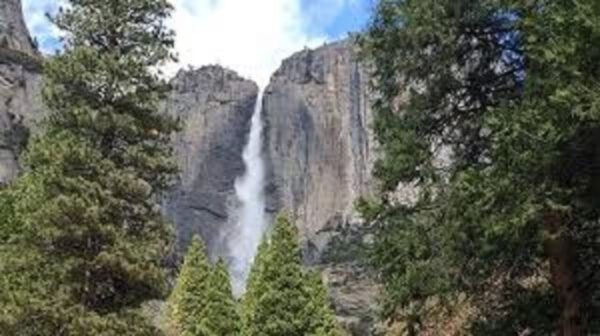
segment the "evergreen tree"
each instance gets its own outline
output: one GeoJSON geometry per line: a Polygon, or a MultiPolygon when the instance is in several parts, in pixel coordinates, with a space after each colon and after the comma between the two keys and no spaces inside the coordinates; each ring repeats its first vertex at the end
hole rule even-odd
{"type": "Polygon", "coordinates": [[[205,253],[205,249],[201,238],[195,236],[192,241],[189,247],[175,287],[168,301],[169,311],[168,324],[169,334],[192,336],[209,335],[209,327],[204,318],[207,311],[207,307],[209,303],[209,291],[211,283],[211,270],[209,262],[205,253]]]}
{"type": "Polygon", "coordinates": [[[464,293],[476,312],[470,333],[486,335],[498,334],[577,335],[594,332],[597,297],[597,264],[586,262],[581,256],[597,258],[600,249],[590,241],[599,237],[597,200],[600,156],[593,149],[599,146],[597,65],[599,29],[600,7],[596,1],[563,1],[445,0],[441,1],[381,0],[363,45],[364,52],[374,69],[374,88],[379,94],[374,104],[375,116],[374,129],[384,155],[376,166],[376,174],[382,183],[381,199],[362,208],[363,213],[377,223],[380,230],[374,248],[374,263],[380,271],[386,287],[385,316],[392,319],[399,317],[410,324],[408,330],[417,335],[432,301],[451,302],[464,293]],[[415,202],[399,203],[393,194],[399,184],[415,185],[420,192],[415,202]],[[438,160],[445,154],[450,153],[448,160],[438,160]]]}
{"type": "Polygon", "coordinates": [[[7,242],[0,251],[1,284],[17,294],[10,300],[0,302],[0,309],[11,313],[0,320],[6,330],[14,330],[20,335],[150,335],[156,332],[137,312],[142,302],[163,297],[167,287],[162,261],[169,249],[171,230],[160,214],[155,200],[166,187],[175,167],[170,156],[169,138],[178,122],[158,112],[158,104],[167,89],[156,67],[171,59],[172,33],[163,25],[172,8],[166,0],[95,1],[71,0],[68,9],[62,9],[54,21],[65,34],[64,51],[45,62],[44,102],[51,112],[45,126],[46,133],[30,144],[25,159],[29,171],[5,191],[11,196],[11,232],[2,236],[7,242]]]}
{"type": "Polygon", "coordinates": [[[226,264],[220,259],[212,269],[204,251],[204,245],[199,237],[194,237],[186,255],[178,280],[169,300],[168,307],[168,324],[167,328],[170,335],[198,336],[216,336],[239,335],[240,331],[240,319],[237,304],[232,294],[231,283],[226,264]]]}
{"type": "Polygon", "coordinates": [[[264,293],[266,289],[266,284],[262,279],[262,275],[264,271],[269,244],[267,239],[263,239],[260,244],[253,262],[247,282],[247,290],[241,300],[241,311],[242,335],[252,335],[249,326],[253,323],[256,306],[258,300],[264,293]]]}
{"type": "Polygon", "coordinates": [[[322,280],[319,272],[312,271],[306,274],[306,285],[309,296],[309,302],[306,308],[310,315],[310,319],[311,325],[310,327],[311,333],[307,335],[317,336],[334,336],[341,335],[334,313],[330,305],[329,296],[326,288],[322,280]]]}
{"type": "Polygon", "coordinates": [[[202,315],[201,328],[209,333],[197,333],[197,335],[236,336],[240,334],[240,318],[236,301],[233,296],[230,277],[226,265],[223,260],[219,260],[211,273],[207,295],[207,307],[202,315]]]}
{"type": "Polygon", "coordinates": [[[332,318],[333,314],[330,309],[322,284],[312,275],[303,270],[301,252],[298,244],[297,229],[283,216],[278,219],[268,245],[263,244],[252,272],[249,285],[244,302],[244,308],[252,310],[243,312],[244,320],[244,335],[291,335],[339,335],[338,330],[332,318]]]}

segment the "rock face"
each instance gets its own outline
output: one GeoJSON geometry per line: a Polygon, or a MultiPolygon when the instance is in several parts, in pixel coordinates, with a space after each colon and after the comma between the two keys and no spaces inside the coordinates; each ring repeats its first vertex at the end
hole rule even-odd
{"type": "Polygon", "coordinates": [[[29,132],[35,121],[43,115],[43,107],[41,101],[41,78],[40,74],[41,62],[40,58],[32,44],[21,13],[21,5],[19,0],[3,0],[0,4],[0,184],[4,184],[15,177],[19,169],[18,157],[27,139],[29,132]]]}
{"type": "Polygon", "coordinates": [[[177,245],[179,252],[185,249],[194,234],[200,234],[204,239],[211,254],[216,255],[222,254],[223,242],[229,226],[231,210],[236,201],[234,186],[235,179],[244,173],[242,153],[249,130],[249,124],[258,94],[258,88],[255,83],[240,77],[232,71],[216,66],[210,66],[190,71],[180,71],[172,81],[173,91],[166,102],[165,108],[167,112],[180,118],[184,129],[174,137],[174,147],[181,172],[177,184],[164,202],[165,213],[175,222],[178,240],[177,245]]]}
{"type": "Polygon", "coordinates": [[[37,53],[25,24],[22,13],[21,0],[3,0],[0,4],[0,48],[8,50],[17,51],[26,54],[33,55],[37,53]]]}
{"type": "Polygon", "coordinates": [[[295,219],[303,240],[306,262],[323,270],[324,276],[329,283],[336,310],[341,321],[356,335],[367,335],[372,324],[376,286],[364,273],[359,262],[361,251],[360,247],[366,238],[361,232],[362,223],[354,210],[354,201],[361,196],[368,195],[372,188],[373,142],[368,127],[371,118],[370,103],[368,99],[368,76],[357,60],[352,42],[345,41],[328,45],[315,50],[304,50],[285,60],[280,68],[273,76],[266,90],[263,110],[266,127],[266,150],[271,184],[268,188],[269,209],[274,212],[283,210],[295,219]]]}

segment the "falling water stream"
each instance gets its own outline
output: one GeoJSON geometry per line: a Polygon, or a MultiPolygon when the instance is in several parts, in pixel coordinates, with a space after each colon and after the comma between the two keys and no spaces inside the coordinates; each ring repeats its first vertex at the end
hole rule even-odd
{"type": "Polygon", "coordinates": [[[230,269],[234,293],[239,296],[244,292],[246,282],[254,257],[266,228],[264,185],[265,175],[265,167],[262,155],[262,132],[263,128],[261,112],[262,108],[262,90],[260,90],[255,105],[247,144],[243,152],[243,161],[245,165],[245,174],[235,181],[235,191],[240,204],[235,217],[237,221],[233,235],[228,241],[228,248],[230,256],[230,269]]]}

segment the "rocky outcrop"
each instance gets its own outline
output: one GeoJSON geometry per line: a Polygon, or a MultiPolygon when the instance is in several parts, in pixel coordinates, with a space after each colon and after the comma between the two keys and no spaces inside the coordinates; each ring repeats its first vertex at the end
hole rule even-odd
{"type": "Polygon", "coordinates": [[[371,117],[368,87],[368,76],[358,61],[353,45],[349,40],[328,45],[315,50],[304,50],[283,61],[281,68],[274,74],[265,92],[264,105],[264,116],[266,127],[266,150],[271,184],[267,187],[270,210],[274,212],[282,210],[289,213],[295,219],[303,240],[306,262],[322,269],[325,278],[329,283],[336,310],[341,321],[356,335],[367,335],[372,324],[376,289],[375,283],[367,277],[360,264],[361,246],[369,237],[362,232],[362,223],[354,208],[354,203],[359,197],[368,195],[372,188],[373,141],[368,127],[371,117]]]}
{"type": "Polygon", "coordinates": [[[194,234],[200,234],[204,239],[211,254],[222,255],[230,216],[236,201],[234,186],[235,179],[244,173],[242,154],[259,89],[256,84],[240,77],[232,71],[216,66],[208,66],[196,70],[180,71],[171,82],[173,89],[165,105],[166,112],[180,118],[184,129],[174,137],[174,147],[180,170],[178,181],[164,203],[164,210],[176,225],[179,253],[186,247],[194,234]]]}
{"type": "Polygon", "coordinates": [[[15,177],[19,169],[18,157],[26,142],[29,132],[35,121],[43,115],[44,109],[41,100],[41,77],[40,72],[41,60],[32,43],[21,13],[21,4],[19,0],[3,0],[0,4],[0,184],[4,184],[15,177]]]}
{"type": "Polygon", "coordinates": [[[37,54],[37,50],[33,44],[32,40],[26,27],[22,13],[22,9],[21,0],[3,0],[0,3],[0,49],[8,50],[22,53],[28,55],[32,55],[37,54]]]}

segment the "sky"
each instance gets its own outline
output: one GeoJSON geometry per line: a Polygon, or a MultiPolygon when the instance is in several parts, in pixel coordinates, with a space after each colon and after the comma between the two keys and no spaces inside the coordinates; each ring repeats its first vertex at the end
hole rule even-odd
{"type": "MultiPolygon", "coordinates": [[[[266,85],[270,76],[280,64],[281,60],[306,47],[313,48],[327,42],[346,37],[349,32],[359,31],[366,25],[375,0],[170,0],[176,8],[168,24],[177,32],[176,47],[180,64],[168,66],[165,71],[172,75],[179,69],[189,66],[196,67],[211,64],[217,64],[233,69],[245,77],[255,80],[262,86],[266,85]]],[[[54,13],[64,0],[23,0],[26,21],[32,34],[38,41],[43,52],[52,53],[60,48],[59,33],[47,20],[45,13],[54,13]]]]}

